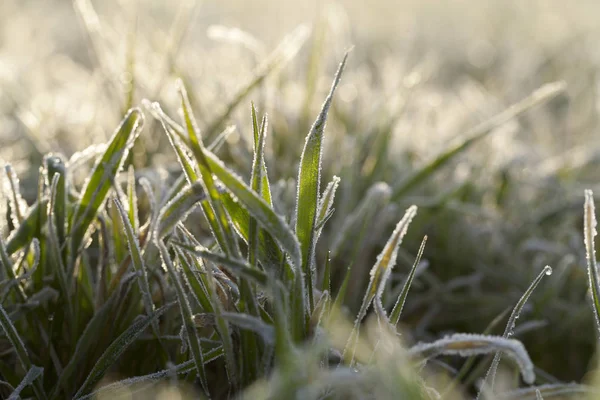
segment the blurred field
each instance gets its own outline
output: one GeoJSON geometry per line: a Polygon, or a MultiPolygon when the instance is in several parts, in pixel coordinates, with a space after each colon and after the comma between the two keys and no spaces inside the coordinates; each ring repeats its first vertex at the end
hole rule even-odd
{"type": "MultiPolygon", "coordinates": [[[[392,307],[424,234],[429,236],[423,264],[411,290],[403,316],[406,342],[432,341],[449,332],[481,332],[507,308],[511,309],[536,275],[549,263],[555,270],[537,289],[519,322],[515,336],[524,343],[545,382],[583,380],[594,368],[597,334],[587,295],[588,280],[582,231],[583,188],[600,189],[599,102],[600,79],[600,3],[596,1],[438,0],[368,1],[206,1],[196,4],[190,1],[35,1],[1,0],[0,5],[0,160],[11,163],[21,179],[22,193],[30,204],[36,197],[39,166],[45,153],[58,152],[71,157],[89,146],[106,142],[128,108],[150,99],[175,115],[179,105],[174,80],[181,77],[188,89],[200,127],[210,142],[229,126],[236,126],[217,154],[246,179],[253,159],[249,101],[269,115],[266,161],[278,212],[290,219],[293,212],[296,174],[304,139],[328,91],[336,67],[349,47],[354,46],[330,113],[325,138],[322,187],[336,174],[341,180],[333,214],[316,251],[319,266],[332,249],[333,288],[339,288],[348,264],[353,266],[346,306],[357,312],[370,269],[396,223],[411,203],[421,208],[402,247],[383,305],[392,307]],[[548,83],[565,81],[567,92],[501,126],[439,170],[403,193],[396,191],[408,177],[474,127],[548,83]],[[368,194],[378,182],[387,182],[392,193],[374,207],[368,194]],[[239,91],[267,66],[268,73],[245,95],[239,91]]],[[[179,167],[162,128],[147,115],[147,122],[130,159],[138,173],[163,181],[179,167]]],[[[81,184],[88,169],[85,165],[73,178],[81,184]]],[[[490,333],[502,334],[505,318],[490,333]]],[[[447,360],[451,368],[460,368],[462,361],[447,360]]],[[[471,385],[478,373],[467,374],[471,385]]]]}

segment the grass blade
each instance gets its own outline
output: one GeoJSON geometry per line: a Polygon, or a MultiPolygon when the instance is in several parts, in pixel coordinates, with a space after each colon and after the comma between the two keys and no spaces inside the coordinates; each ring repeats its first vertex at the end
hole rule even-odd
{"type": "Polygon", "coordinates": [[[199,181],[195,181],[192,185],[188,186],[162,208],[158,217],[158,225],[157,238],[161,239],[170,234],[179,222],[184,221],[189,214],[197,204],[197,203],[206,199],[206,193],[202,185],[199,181]]]}
{"type": "Polygon", "coordinates": [[[317,222],[317,215],[319,199],[321,177],[322,145],[328,112],[332,102],[335,91],[340,81],[348,55],[346,53],[337,71],[329,93],[322,106],[321,111],[307,135],[303,151],[301,157],[298,178],[295,218],[296,223],[295,230],[302,250],[302,270],[305,281],[304,285],[308,294],[309,314],[314,308],[313,288],[315,275],[313,261],[316,242],[318,236],[315,229],[317,222]]]}
{"type": "Polygon", "coordinates": [[[16,400],[20,399],[20,394],[23,389],[27,386],[32,385],[35,380],[43,374],[44,369],[35,365],[30,368],[25,376],[19,385],[15,389],[8,398],[8,400],[16,400]]]}
{"type": "Polygon", "coordinates": [[[407,277],[401,292],[396,303],[393,308],[390,317],[390,322],[394,327],[398,324],[409,290],[415,275],[418,266],[422,257],[427,239],[425,235],[418,251],[417,256],[413,265],[407,277]]]}
{"type": "Polygon", "coordinates": [[[142,112],[137,107],[128,112],[113,135],[105,152],[95,165],[92,173],[84,186],[83,193],[74,212],[73,221],[70,232],[71,240],[71,255],[73,264],[78,252],[88,228],[102,205],[111,186],[126,158],[129,150],[132,146],[140,131],[144,121],[142,112]]]}
{"type": "Polygon", "coordinates": [[[523,379],[527,384],[532,384],[535,380],[534,366],[528,354],[523,345],[520,341],[497,336],[473,334],[462,334],[458,333],[444,338],[431,343],[417,344],[408,350],[408,354],[412,356],[417,355],[426,359],[432,358],[441,355],[458,355],[462,357],[470,357],[474,355],[485,354],[502,351],[511,357],[517,364],[521,371],[523,379]]]}

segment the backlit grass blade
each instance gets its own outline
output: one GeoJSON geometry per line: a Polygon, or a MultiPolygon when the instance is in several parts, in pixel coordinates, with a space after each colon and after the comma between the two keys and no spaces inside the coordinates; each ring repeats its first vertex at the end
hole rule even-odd
{"type": "MultiPolygon", "coordinates": [[[[219,244],[226,255],[232,255],[237,256],[239,252],[238,246],[227,214],[221,200],[221,196],[216,187],[212,169],[206,158],[206,150],[204,147],[196,121],[194,117],[186,90],[181,81],[179,81],[179,90],[184,121],[192,152],[197,162],[205,189],[208,195],[208,200],[216,219],[215,223],[211,223],[211,227],[221,235],[222,240],[219,244]]],[[[219,234],[215,237],[219,240],[219,234]]]]}
{"type": "Polygon", "coordinates": [[[265,201],[261,196],[253,192],[249,186],[238,176],[223,164],[214,154],[207,152],[206,157],[207,161],[215,175],[247,210],[252,217],[254,217],[261,227],[271,234],[272,237],[281,245],[283,250],[289,254],[292,264],[299,269],[301,265],[301,258],[300,247],[297,239],[287,224],[265,201]]]}
{"type": "Polygon", "coordinates": [[[313,261],[316,242],[318,236],[315,231],[320,190],[322,154],[322,146],[327,116],[336,89],[340,81],[348,55],[347,52],[339,67],[328,95],[322,106],[321,111],[307,135],[303,151],[301,157],[298,178],[295,218],[296,223],[295,230],[302,250],[302,270],[305,281],[304,285],[308,293],[309,313],[314,307],[314,301],[312,292],[314,281],[313,261]]]}
{"type": "MultiPolygon", "coordinates": [[[[0,324],[7,338],[14,349],[18,360],[24,370],[29,371],[33,366],[30,360],[29,355],[25,347],[24,343],[3,307],[0,304],[0,324]]],[[[33,383],[33,389],[38,399],[47,399],[41,380],[35,380],[33,383]]]]}
{"type": "Polygon", "coordinates": [[[198,333],[194,324],[192,310],[185,292],[178,272],[172,262],[167,248],[161,240],[156,239],[155,244],[159,248],[160,254],[163,264],[169,275],[176,292],[183,325],[187,334],[188,345],[191,351],[195,364],[197,374],[203,389],[207,395],[209,394],[206,373],[204,366],[203,354],[198,333]]]}
{"type": "Polygon", "coordinates": [[[30,368],[25,376],[21,382],[10,395],[7,400],[16,400],[20,399],[20,394],[26,386],[32,385],[34,381],[38,379],[43,373],[44,369],[35,365],[30,368]]]}
{"type": "Polygon", "coordinates": [[[317,222],[316,229],[319,236],[325,223],[330,217],[333,210],[332,208],[334,201],[336,192],[340,181],[340,177],[334,176],[331,182],[329,182],[324,191],[319,202],[317,222]]]}
{"type": "Polygon", "coordinates": [[[97,361],[87,377],[85,381],[73,398],[78,398],[91,392],[102,378],[106,372],[118,359],[121,355],[148,327],[170,308],[174,304],[168,304],[158,309],[150,315],[146,315],[135,320],[133,324],[114,340],[111,344],[97,361]]]}
{"type": "Polygon", "coordinates": [[[392,196],[393,201],[397,200],[402,197],[425,180],[435,172],[457,156],[490,133],[496,128],[525,112],[537,105],[544,103],[552,99],[566,90],[566,86],[565,82],[553,82],[545,85],[539,88],[526,98],[512,105],[500,113],[488,120],[478,125],[466,133],[462,140],[456,144],[450,146],[440,154],[400,182],[394,189],[392,196]]]}
{"type": "MultiPolygon", "coordinates": [[[[549,266],[545,266],[535,279],[532,282],[515,306],[508,320],[507,325],[503,334],[503,337],[507,339],[514,334],[514,330],[516,322],[520,315],[527,301],[544,276],[548,276],[552,274],[552,268],[549,266]]],[[[479,399],[485,389],[493,392],[497,369],[501,360],[501,353],[497,352],[495,355],[491,365],[485,377],[477,397],[479,399]]],[[[591,211],[593,214],[593,205],[591,211]]],[[[587,196],[586,198],[586,204],[587,202],[587,196]]]]}
{"type": "Polygon", "coordinates": [[[103,203],[111,186],[126,158],[128,153],[139,133],[143,124],[143,115],[140,109],[135,108],[129,111],[113,135],[106,150],[100,159],[96,162],[91,175],[86,182],[73,216],[73,222],[70,230],[72,263],[76,258],[85,235],[89,227],[103,203]]]}
{"type": "MultiPolygon", "coordinates": [[[[147,271],[141,252],[138,240],[134,232],[134,228],[130,222],[131,214],[127,214],[118,198],[119,197],[113,197],[113,202],[121,218],[121,221],[124,227],[133,267],[138,274],[138,284],[141,292],[144,305],[147,315],[151,315],[155,309],[151,294],[147,271]]],[[[154,321],[153,326],[154,331],[157,336],[159,335],[159,330],[158,323],[154,321]]]]}
{"type": "MultiPolygon", "coordinates": [[[[267,125],[267,119],[266,114],[263,118],[260,131],[258,127],[256,111],[253,104],[251,109],[253,125],[254,139],[254,157],[252,166],[250,186],[255,193],[262,194],[264,163],[264,148],[267,125]]],[[[248,260],[251,265],[256,265],[259,249],[259,228],[255,218],[250,218],[249,227],[248,250],[248,260]]]]}
{"type": "Polygon", "coordinates": [[[592,295],[594,314],[598,330],[600,333],[600,276],[597,265],[595,249],[595,238],[597,234],[597,222],[595,214],[595,205],[592,190],[586,190],[585,193],[584,220],[584,234],[586,253],[588,268],[588,275],[590,291],[592,295]]]}
{"type": "Polygon", "coordinates": [[[395,304],[390,315],[390,322],[394,327],[398,324],[407,296],[416,272],[418,266],[422,257],[427,240],[427,236],[425,236],[422,241],[421,245],[418,251],[417,256],[413,265],[407,277],[401,292],[396,303],[395,304]]]}

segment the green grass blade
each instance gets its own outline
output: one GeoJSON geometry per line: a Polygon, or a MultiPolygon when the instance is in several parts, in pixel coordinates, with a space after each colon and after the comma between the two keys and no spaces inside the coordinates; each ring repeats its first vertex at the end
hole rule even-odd
{"type": "Polygon", "coordinates": [[[397,326],[407,297],[418,266],[422,257],[427,239],[427,235],[423,239],[419,249],[414,263],[407,277],[403,287],[394,306],[390,315],[390,322],[393,326],[397,326]]]}
{"type": "Polygon", "coordinates": [[[179,81],[179,90],[185,125],[187,131],[192,152],[197,162],[205,189],[208,195],[209,203],[216,219],[213,221],[209,221],[214,232],[218,232],[215,239],[222,239],[219,244],[226,255],[232,255],[237,256],[239,253],[237,242],[230,224],[229,218],[222,203],[220,194],[217,189],[212,170],[206,156],[206,150],[199,135],[199,130],[196,123],[186,90],[181,81],[179,81]]]}
{"type": "Polygon", "coordinates": [[[245,184],[243,180],[229,169],[213,154],[207,152],[206,156],[207,161],[210,166],[212,171],[216,176],[247,210],[250,215],[256,219],[260,226],[268,232],[282,246],[282,250],[288,253],[294,266],[300,268],[301,264],[301,258],[300,247],[297,239],[287,224],[266,202],[261,196],[253,192],[249,186],[245,184]]]}
{"type": "Polygon", "coordinates": [[[70,230],[71,242],[71,251],[72,263],[76,258],[88,228],[102,205],[111,186],[126,158],[128,153],[139,133],[143,124],[143,115],[140,109],[135,108],[129,111],[113,135],[105,152],[95,165],[92,173],[85,185],[73,217],[73,223],[70,230]]]}
{"type": "Polygon", "coordinates": [[[196,372],[203,389],[207,395],[209,394],[206,373],[204,366],[203,354],[199,337],[194,324],[192,311],[179,276],[179,274],[172,262],[167,248],[162,241],[157,239],[155,244],[159,249],[161,258],[164,266],[169,274],[176,291],[179,306],[183,324],[187,334],[188,345],[192,353],[196,368],[196,372]]]}
{"type": "Polygon", "coordinates": [[[37,380],[43,373],[44,369],[35,365],[30,368],[25,376],[21,382],[10,395],[7,400],[16,400],[20,399],[20,394],[23,390],[26,387],[33,384],[33,382],[37,380]]]}
{"type": "MultiPolygon", "coordinates": [[[[29,355],[25,347],[24,343],[3,307],[0,304],[0,325],[4,331],[7,338],[14,349],[18,360],[24,370],[29,371],[33,366],[30,360],[29,355]]],[[[41,399],[45,399],[47,398],[41,381],[35,379],[33,386],[37,398],[41,399]]]]}
{"type": "Polygon", "coordinates": [[[296,223],[295,231],[301,246],[302,256],[302,270],[305,281],[304,285],[308,294],[309,314],[314,309],[313,288],[315,276],[313,261],[317,235],[314,228],[317,223],[317,215],[320,189],[322,154],[322,145],[327,116],[336,89],[340,81],[348,55],[347,52],[339,67],[328,95],[322,106],[321,111],[307,135],[303,151],[301,157],[298,178],[295,218],[296,223]]]}
{"type": "Polygon", "coordinates": [[[97,361],[87,377],[85,381],[73,398],[78,398],[91,392],[107,371],[117,360],[121,355],[148,327],[170,308],[174,304],[168,304],[158,309],[151,314],[139,318],[126,330],[114,340],[111,344],[97,361]]]}
{"type": "Polygon", "coordinates": [[[537,105],[541,104],[550,100],[566,90],[566,84],[563,82],[555,82],[542,86],[526,98],[512,105],[500,113],[488,120],[478,125],[465,134],[464,138],[458,143],[451,146],[425,165],[417,170],[402,181],[394,190],[392,196],[393,201],[397,200],[424,181],[435,172],[477,142],[489,134],[496,128],[525,112],[537,105]]]}
{"type": "Polygon", "coordinates": [[[135,235],[139,235],[139,230],[140,226],[139,217],[138,202],[136,190],[136,186],[135,173],[133,165],[130,165],[128,169],[127,184],[127,198],[128,202],[127,207],[127,215],[133,231],[135,235]]]}
{"type": "MultiPolygon", "coordinates": [[[[267,123],[266,115],[263,117],[261,129],[258,128],[256,112],[253,104],[251,110],[253,124],[254,138],[254,157],[252,167],[250,185],[254,192],[262,194],[264,155],[264,148],[267,123]]],[[[255,218],[250,218],[249,227],[248,250],[248,260],[251,266],[257,264],[259,249],[259,228],[255,218]]]]}

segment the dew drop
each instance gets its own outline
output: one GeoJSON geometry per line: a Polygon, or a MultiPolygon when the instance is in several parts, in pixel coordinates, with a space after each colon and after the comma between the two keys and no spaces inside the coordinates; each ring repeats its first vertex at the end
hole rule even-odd
{"type": "Polygon", "coordinates": [[[545,275],[549,276],[552,275],[552,268],[550,266],[546,266],[544,269],[545,275]]]}

